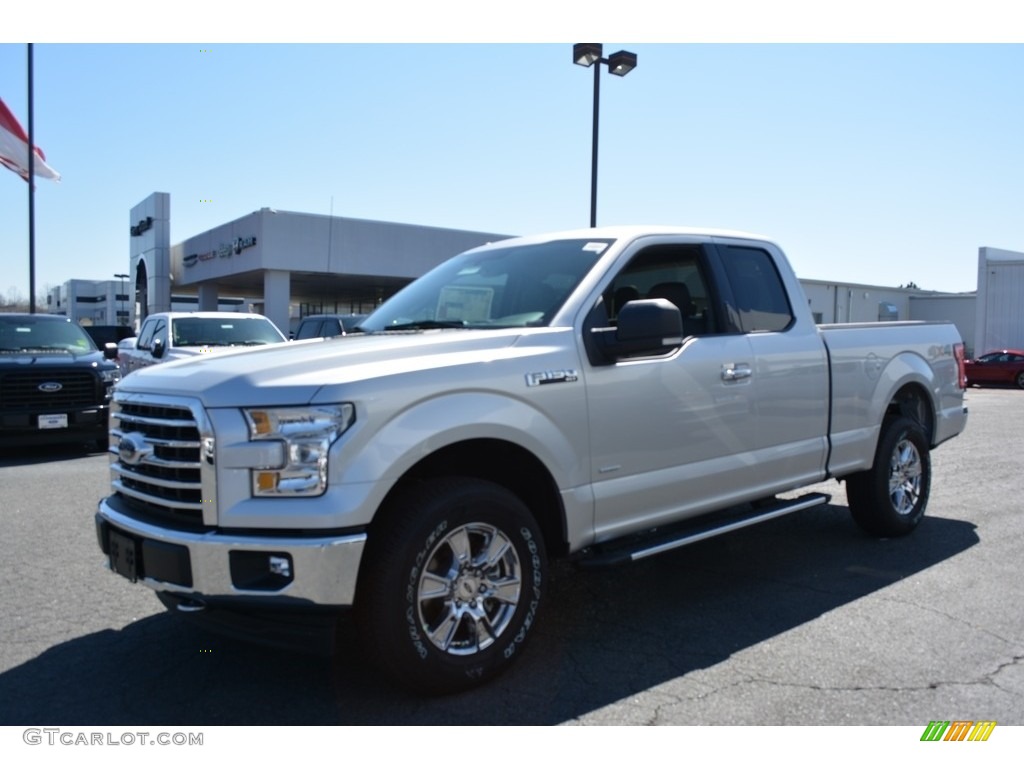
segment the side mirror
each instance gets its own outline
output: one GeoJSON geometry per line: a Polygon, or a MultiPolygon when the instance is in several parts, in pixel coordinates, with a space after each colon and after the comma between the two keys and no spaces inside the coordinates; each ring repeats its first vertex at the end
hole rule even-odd
{"type": "Polygon", "coordinates": [[[592,330],[598,348],[609,363],[626,357],[664,354],[681,345],[683,340],[682,317],[677,307],[666,299],[647,299],[627,302],[618,313],[617,328],[597,328],[592,330]]]}
{"type": "Polygon", "coordinates": [[[152,343],[151,352],[152,357],[159,359],[163,357],[166,351],[165,342],[161,339],[154,339],[152,343]]]}
{"type": "Polygon", "coordinates": [[[119,351],[118,344],[111,342],[104,343],[103,355],[105,359],[112,360],[117,359],[119,351]]]}

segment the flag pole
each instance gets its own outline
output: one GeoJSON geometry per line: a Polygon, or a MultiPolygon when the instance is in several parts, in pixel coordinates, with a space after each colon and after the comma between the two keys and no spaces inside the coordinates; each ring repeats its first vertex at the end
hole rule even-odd
{"type": "Polygon", "coordinates": [[[34,208],[34,148],[33,87],[33,43],[27,43],[28,99],[28,173],[29,219],[29,313],[34,315],[36,310],[35,289],[35,269],[34,208]]]}

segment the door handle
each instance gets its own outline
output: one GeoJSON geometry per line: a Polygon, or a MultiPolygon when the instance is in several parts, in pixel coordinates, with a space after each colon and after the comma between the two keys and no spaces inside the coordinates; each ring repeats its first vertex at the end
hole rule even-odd
{"type": "Polygon", "coordinates": [[[737,364],[727,364],[723,365],[722,375],[722,379],[726,381],[734,381],[752,377],[752,370],[749,364],[743,363],[737,364]]]}

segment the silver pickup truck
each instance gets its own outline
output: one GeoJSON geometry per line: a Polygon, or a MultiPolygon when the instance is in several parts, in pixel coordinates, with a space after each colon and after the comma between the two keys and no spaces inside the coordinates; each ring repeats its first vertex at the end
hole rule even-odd
{"type": "Polygon", "coordinates": [[[452,691],[477,685],[513,663],[536,624],[547,586],[549,557],[571,557],[592,565],[626,562],[829,501],[825,494],[792,492],[830,477],[845,480],[852,517],[868,534],[889,537],[911,533],[925,512],[931,479],[930,450],[965,428],[963,346],[953,324],[900,323],[815,326],[802,289],[779,248],[769,240],[739,233],[669,228],[603,228],[502,241],[458,255],[403,290],[362,323],[363,335],[288,344],[145,368],[120,382],[111,410],[111,495],[100,501],[96,519],[99,542],[111,571],[155,589],[167,607],[189,612],[351,609],[367,654],[384,673],[417,690],[452,691]]]}

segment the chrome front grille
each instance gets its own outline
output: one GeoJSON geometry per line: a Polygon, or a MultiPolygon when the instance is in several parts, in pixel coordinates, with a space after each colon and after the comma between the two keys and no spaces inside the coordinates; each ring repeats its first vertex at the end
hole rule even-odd
{"type": "Polygon", "coordinates": [[[214,518],[210,493],[205,493],[201,449],[205,423],[203,411],[199,405],[115,392],[111,413],[111,468],[113,488],[132,505],[145,512],[158,515],[191,526],[204,525],[204,511],[212,512],[207,520],[214,518]]]}

